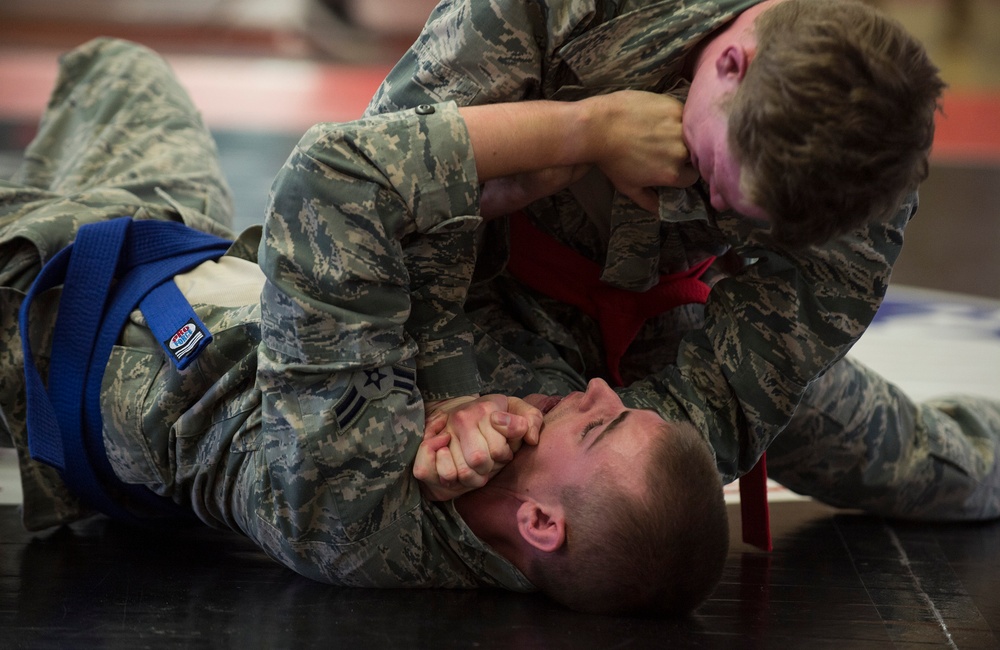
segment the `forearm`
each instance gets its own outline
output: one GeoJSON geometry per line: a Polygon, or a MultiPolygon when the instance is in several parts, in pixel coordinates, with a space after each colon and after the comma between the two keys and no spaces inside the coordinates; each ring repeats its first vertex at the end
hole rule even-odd
{"type": "Polygon", "coordinates": [[[531,101],[459,108],[460,113],[465,121],[475,158],[477,174],[481,183],[501,177],[556,167],[595,162],[599,154],[600,139],[596,133],[595,122],[599,117],[595,106],[589,102],[531,101]]]}
{"type": "MultiPolygon", "coordinates": [[[[685,186],[694,182],[698,175],[689,164],[689,154],[683,140],[681,122],[682,104],[673,98],[654,93],[638,91],[620,91],[569,102],[537,101],[466,107],[459,109],[468,130],[480,182],[531,178],[530,185],[552,185],[553,177],[568,182],[583,175],[580,171],[594,165],[622,192],[651,212],[658,210],[658,198],[651,188],[662,186],[685,186]]],[[[558,185],[547,190],[561,189],[558,185]]]]}

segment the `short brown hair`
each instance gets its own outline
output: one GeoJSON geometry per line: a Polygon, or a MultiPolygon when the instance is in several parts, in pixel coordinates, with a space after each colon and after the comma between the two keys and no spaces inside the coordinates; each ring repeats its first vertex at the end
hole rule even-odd
{"type": "Polygon", "coordinates": [[[560,550],[533,564],[530,578],[550,597],[573,609],[593,613],[618,613],[674,615],[688,614],[710,594],[720,578],[728,551],[728,520],[721,482],[710,447],[689,423],[671,423],[664,426],[654,442],[645,473],[644,493],[638,498],[621,487],[621,478],[602,474],[585,488],[565,488],[562,496],[566,515],[566,542],[560,550]]]}
{"type": "Polygon", "coordinates": [[[758,49],[729,105],[729,141],[745,179],[743,190],[749,200],[770,215],[772,237],[781,245],[796,247],[819,243],[894,213],[928,173],[928,157],[934,134],[934,119],[944,85],[922,45],[897,22],[858,1],[784,0],[760,14],[754,24],[758,49]]]}

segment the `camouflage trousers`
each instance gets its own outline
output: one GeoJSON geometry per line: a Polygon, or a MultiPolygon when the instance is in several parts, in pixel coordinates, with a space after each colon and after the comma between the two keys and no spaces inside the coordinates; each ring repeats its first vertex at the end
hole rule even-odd
{"type": "MultiPolygon", "coordinates": [[[[36,136],[25,152],[23,163],[12,179],[0,182],[0,442],[17,446],[24,490],[26,526],[40,528],[78,516],[79,503],[67,493],[54,469],[29,459],[26,445],[23,361],[17,322],[20,303],[43,264],[74,239],[77,229],[84,224],[120,217],[182,221],[189,226],[226,237],[231,236],[232,200],[218,165],[216,147],[193,105],[159,56],[139,46],[101,38],[76,49],[61,59],[59,77],[36,136]]],[[[41,295],[32,314],[31,339],[41,373],[46,372],[56,296],[41,295]]]]}
{"type": "Polygon", "coordinates": [[[860,509],[885,516],[930,521],[975,521],[1000,517],[1000,401],[968,396],[959,396],[917,403],[878,374],[848,356],[811,385],[787,429],[777,437],[768,449],[768,474],[787,487],[834,506],[860,509]]]}

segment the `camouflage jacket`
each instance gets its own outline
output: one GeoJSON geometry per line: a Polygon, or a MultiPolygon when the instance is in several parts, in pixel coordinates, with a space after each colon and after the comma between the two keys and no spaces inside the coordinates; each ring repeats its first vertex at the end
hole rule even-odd
{"type": "Polygon", "coordinates": [[[267,279],[261,298],[261,337],[257,382],[262,393],[261,422],[254,446],[236,480],[237,490],[248,502],[245,531],[271,554],[305,575],[324,581],[370,586],[499,586],[524,592],[532,587],[513,566],[478,540],[449,504],[431,504],[421,498],[411,467],[424,427],[423,397],[448,395],[455,362],[471,362],[473,342],[462,309],[474,262],[478,184],[467,134],[454,103],[341,125],[319,124],[306,133],[274,182],[258,261],[267,279]],[[414,390],[415,376],[423,388],[414,390]]]}
{"type": "MultiPolygon", "coordinates": [[[[134,312],[106,366],[101,401],[106,453],[118,478],[144,486],[191,510],[204,523],[245,533],[274,558],[306,576],[329,583],[364,586],[496,586],[524,592],[533,589],[517,569],[478,539],[450,505],[423,501],[410,468],[424,429],[423,397],[448,384],[452,359],[466,360],[473,343],[461,309],[471,273],[478,187],[466,132],[453,104],[424,115],[408,112],[347,125],[319,124],[304,136],[275,181],[265,226],[239,236],[225,257],[252,263],[263,300],[197,301],[193,305],[215,339],[183,372],[167,362],[139,311],[134,312]],[[427,384],[425,393],[414,387],[417,373],[427,384]]],[[[35,530],[89,515],[51,468],[28,457],[18,311],[26,289],[42,263],[71,241],[80,224],[121,216],[183,221],[193,227],[226,236],[230,205],[209,134],[161,59],[142,47],[100,39],[64,57],[60,81],[39,134],[26,153],[28,162],[15,182],[0,182],[0,424],[17,447],[24,491],[24,521],[35,530]],[[60,157],[66,146],[74,146],[74,165],[60,157]],[[124,128],[102,128],[108,119],[124,128]]],[[[58,296],[55,289],[36,300],[31,319],[32,347],[44,376],[58,296]]]]}
{"type": "MultiPolygon", "coordinates": [[[[845,354],[869,324],[881,300],[902,241],[902,229],[917,206],[913,197],[889,223],[873,226],[822,247],[795,254],[775,247],[764,230],[733,214],[713,211],[702,184],[686,189],[661,188],[659,215],[650,214],[616,193],[604,179],[591,177],[555,196],[537,202],[527,209],[536,224],[576,251],[603,265],[604,282],[638,292],[654,284],[658,274],[685,270],[693,262],[729,249],[757,262],[737,276],[716,283],[706,306],[687,306],[648,320],[622,362],[622,372],[630,386],[619,391],[629,406],[655,408],[666,418],[691,420],[714,447],[720,472],[728,481],[746,472],[787,422],[807,385],[845,354]]],[[[451,98],[465,105],[531,99],[574,99],[626,88],[685,95],[684,59],[702,39],[757,2],[753,0],[612,0],[568,1],[446,0],[438,6],[421,35],[380,87],[368,109],[371,114],[451,98]]],[[[604,368],[600,331],[592,319],[502,278],[489,291],[518,296],[517,325],[537,334],[537,355],[515,337],[496,335],[519,346],[521,359],[551,359],[555,353],[581,373],[599,376],[604,368]]],[[[506,234],[501,226],[491,232],[476,277],[489,277],[506,259],[506,234]]],[[[483,326],[509,333],[514,328],[491,312],[483,326]]],[[[526,366],[520,374],[508,367],[507,377],[529,377],[533,372],[526,366]]],[[[518,386],[497,381],[492,388],[513,391],[518,386]]]]}

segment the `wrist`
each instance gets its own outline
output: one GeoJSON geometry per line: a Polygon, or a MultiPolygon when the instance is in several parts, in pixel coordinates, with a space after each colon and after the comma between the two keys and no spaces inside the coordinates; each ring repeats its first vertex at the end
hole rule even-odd
{"type": "Polygon", "coordinates": [[[479,394],[462,396],[439,400],[429,401],[425,401],[425,419],[429,418],[439,412],[448,412],[461,405],[479,399],[479,394]]]}
{"type": "Polygon", "coordinates": [[[577,110],[577,114],[574,123],[576,130],[576,136],[572,140],[579,143],[580,150],[576,153],[577,159],[573,164],[585,163],[598,165],[609,156],[612,146],[612,139],[610,135],[613,129],[615,105],[613,101],[609,101],[609,95],[592,96],[573,103],[577,110]]]}

